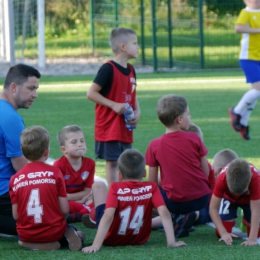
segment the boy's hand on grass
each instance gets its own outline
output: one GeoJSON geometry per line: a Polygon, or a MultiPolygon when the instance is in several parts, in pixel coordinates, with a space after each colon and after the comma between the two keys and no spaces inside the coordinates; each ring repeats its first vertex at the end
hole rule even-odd
{"type": "Polygon", "coordinates": [[[232,245],[233,239],[234,238],[238,238],[238,236],[231,233],[226,232],[222,234],[220,239],[219,240],[219,241],[223,241],[228,245],[232,245]]]}
{"type": "Polygon", "coordinates": [[[167,245],[169,246],[167,247],[176,247],[187,246],[187,244],[185,242],[181,241],[176,241],[175,243],[167,245]]]}
{"type": "Polygon", "coordinates": [[[252,240],[248,239],[248,240],[240,244],[243,246],[249,246],[258,245],[257,240],[252,240]]]}
{"type": "Polygon", "coordinates": [[[88,247],[82,248],[82,252],[87,253],[94,253],[100,250],[101,249],[96,246],[93,245],[88,247]]]}

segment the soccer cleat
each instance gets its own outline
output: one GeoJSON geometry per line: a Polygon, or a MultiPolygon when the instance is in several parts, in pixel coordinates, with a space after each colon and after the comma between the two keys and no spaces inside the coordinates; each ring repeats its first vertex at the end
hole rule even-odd
{"type": "Polygon", "coordinates": [[[242,127],[240,131],[239,132],[239,133],[244,140],[250,140],[249,131],[249,126],[245,126],[241,125],[242,127]]]}
{"type": "Polygon", "coordinates": [[[90,228],[96,228],[96,213],[95,208],[92,208],[91,212],[89,213],[91,214],[86,214],[82,216],[82,222],[85,227],[90,228]]]}
{"type": "Polygon", "coordinates": [[[192,212],[187,214],[183,214],[177,215],[173,214],[172,217],[173,222],[174,226],[174,230],[175,236],[176,238],[185,237],[189,236],[189,232],[195,221],[197,216],[195,212],[192,212]]]}
{"type": "Polygon", "coordinates": [[[77,251],[81,249],[82,247],[82,239],[78,234],[76,230],[72,227],[70,227],[65,231],[64,235],[66,238],[68,242],[69,249],[72,251],[77,251]]]}
{"type": "Polygon", "coordinates": [[[72,212],[74,213],[69,213],[66,218],[66,222],[69,223],[81,222],[82,220],[82,215],[78,213],[72,212]]]}
{"type": "Polygon", "coordinates": [[[242,126],[240,123],[241,116],[240,115],[235,113],[234,110],[234,108],[229,108],[228,111],[230,119],[230,123],[233,129],[238,132],[239,131],[241,130],[242,126]]]}

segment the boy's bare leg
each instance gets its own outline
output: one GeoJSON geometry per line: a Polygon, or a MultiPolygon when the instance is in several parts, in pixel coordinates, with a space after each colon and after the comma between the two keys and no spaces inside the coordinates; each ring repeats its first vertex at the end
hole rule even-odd
{"type": "Polygon", "coordinates": [[[92,190],[94,203],[95,209],[98,206],[106,203],[107,193],[107,187],[104,182],[99,181],[97,182],[95,182],[92,186],[92,190]]]}
{"type": "Polygon", "coordinates": [[[60,248],[60,243],[58,241],[47,243],[34,243],[18,241],[19,246],[21,246],[27,249],[34,250],[43,250],[45,251],[56,250],[60,248]]]}
{"type": "Polygon", "coordinates": [[[157,229],[162,226],[162,221],[160,216],[158,216],[153,218],[152,219],[152,229],[157,229]]]}
{"type": "Polygon", "coordinates": [[[118,172],[118,165],[117,161],[106,161],[106,177],[108,184],[108,188],[113,182],[117,182],[119,181],[118,172]]]}

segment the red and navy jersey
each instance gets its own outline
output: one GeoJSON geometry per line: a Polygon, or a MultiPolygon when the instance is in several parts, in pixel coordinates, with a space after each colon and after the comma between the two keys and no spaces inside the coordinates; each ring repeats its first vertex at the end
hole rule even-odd
{"type": "Polygon", "coordinates": [[[149,239],[151,231],[152,208],[157,208],[165,204],[157,185],[153,182],[124,181],[122,182],[118,182],[112,183],[109,189],[108,195],[106,203],[106,208],[116,208],[114,218],[106,237],[104,241],[104,245],[114,246],[129,245],[136,245],[145,243],[149,239]]]}
{"type": "MultiPolygon", "coordinates": [[[[133,132],[127,129],[123,115],[119,115],[110,108],[96,103],[95,110],[96,117],[95,124],[95,140],[103,142],[110,141],[117,141],[127,143],[133,143],[133,132]]],[[[118,103],[128,103],[133,109],[135,108],[136,92],[136,82],[134,70],[133,66],[127,63],[130,73],[126,75],[120,71],[113,61],[107,63],[112,66],[113,70],[113,80],[109,91],[106,96],[106,98],[118,103]]]]}
{"type": "Polygon", "coordinates": [[[64,233],[67,229],[67,225],[64,217],[60,210],[58,197],[67,197],[64,180],[60,170],[54,167],[41,162],[32,162],[25,166],[14,175],[12,177],[10,181],[9,191],[12,204],[17,204],[18,219],[16,225],[20,240],[24,242],[43,243],[56,241],[62,238],[64,233]]]}
{"type": "Polygon", "coordinates": [[[82,157],[82,164],[80,169],[76,171],[75,171],[66,157],[67,156],[62,156],[62,157],[55,161],[53,165],[54,166],[58,168],[59,168],[63,175],[65,181],[66,189],[67,193],[74,193],[79,192],[84,190],[84,188],[91,188],[94,182],[95,164],[94,160],[91,159],[86,157],[82,157]]]}
{"type": "Polygon", "coordinates": [[[213,193],[216,197],[220,198],[225,197],[225,198],[233,203],[238,204],[250,204],[250,200],[259,200],[260,198],[260,177],[259,173],[256,169],[251,163],[250,165],[249,163],[252,174],[251,180],[248,189],[244,194],[240,195],[236,195],[230,192],[227,184],[226,175],[227,170],[229,165],[223,168],[223,169],[220,173],[217,179],[216,185],[213,193]]]}

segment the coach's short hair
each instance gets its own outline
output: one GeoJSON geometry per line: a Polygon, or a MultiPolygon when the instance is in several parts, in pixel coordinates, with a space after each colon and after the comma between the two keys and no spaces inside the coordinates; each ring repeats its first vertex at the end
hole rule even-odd
{"type": "Polygon", "coordinates": [[[80,132],[84,133],[83,132],[82,128],[77,125],[68,125],[64,127],[61,130],[58,134],[57,138],[60,145],[60,146],[64,146],[65,145],[65,141],[68,139],[68,135],[71,133],[80,132]]]}
{"type": "Polygon", "coordinates": [[[238,158],[238,159],[233,160],[228,166],[228,168],[226,174],[226,178],[228,187],[230,191],[231,192],[236,195],[241,195],[245,192],[246,192],[250,183],[252,175],[251,170],[249,164],[246,160],[238,158]]]}
{"type": "Polygon", "coordinates": [[[40,126],[32,126],[23,130],[20,136],[21,144],[21,148],[24,155],[28,160],[33,161],[39,160],[44,154],[44,152],[48,149],[49,149],[50,140],[50,136],[48,132],[44,127],[40,126]]]}
{"type": "Polygon", "coordinates": [[[138,151],[134,149],[126,149],[120,156],[118,160],[118,166],[119,170],[125,179],[132,179],[137,180],[142,178],[145,171],[145,159],[143,155],[138,151]]]}
{"type": "Polygon", "coordinates": [[[129,28],[126,28],[120,27],[112,30],[110,36],[110,45],[113,52],[117,52],[121,43],[127,43],[130,35],[136,35],[136,32],[133,30],[129,28]]]}
{"type": "Polygon", "coordinates": [[[203,139],[203,135],[202,131],[200,127],[193,123],[190,123],[189,126],[189,128],[185,131],[189,132],[193,132],[197,134],[199,136],[202,141],[203,139]]]}
{"type": "Polygon", "coordinates": [[[40,72],[38,70],[31,66],[23,64],[18,64],[11,67],[8,72],[5,79],[4,86],[5,89],[9,88],[9,87],[13,82],[17,84],[18,85],[23,85],[28,79],[28,77],[32,77],[34,76],[39,79],[41,76],[40,72]]]}
{"type": "Polygon", "coordinates": [[[234,160],[238,158],[238,156],[235,151],[234,151],[230,149],[224,149],[215,154],[215,156],[213,158],[213,163],[212,165],[214,169],[222,168],[226,166],[226,165],[230,163],[234,160]]]}
{"type": "Polygon", "coordinates": [[[168,94],[159,99],[156,110],[159,120],[167,127],[171,126],[173,125],[176,118],[181,115],[185,112],[188,106],[188,104],[187,100],[183,97],[175,94],[168,94]]]}

